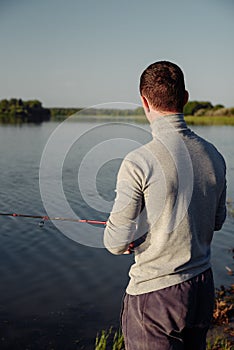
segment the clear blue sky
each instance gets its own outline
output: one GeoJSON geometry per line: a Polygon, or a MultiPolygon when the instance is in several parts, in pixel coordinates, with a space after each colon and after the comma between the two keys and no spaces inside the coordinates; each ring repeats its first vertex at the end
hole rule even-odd
{"type": "Polygon", "coordinates": [[[44,106],[79,106],[86,107],[105,102],[127,102],[140,103],[138,89],[139,77],[143,69],[151,63],[158,60],[170,60],[180,65],[185,72],[186,86],[190,93],[190,100],[208,100],[214,104],[221,103],[228,107],[234,106],[234,0],[228,0],[121,0],[0,0],[0,99],[14,97],[26,99],[36,98],[42,101],[44,106]]]}

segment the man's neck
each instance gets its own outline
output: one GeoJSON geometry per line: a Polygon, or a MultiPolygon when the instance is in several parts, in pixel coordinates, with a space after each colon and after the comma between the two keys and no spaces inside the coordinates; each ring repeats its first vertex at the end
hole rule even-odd
{"type": "Polygon", "coordinates": [[[176,114],[180,114],[183,112],[175,111],[163,111],[152,109],[149,111],[145,111],[147,119],[148,119],[150,123],[153,123],[155,119],[157,119],[159,117],[171,115],[176,114]]]}

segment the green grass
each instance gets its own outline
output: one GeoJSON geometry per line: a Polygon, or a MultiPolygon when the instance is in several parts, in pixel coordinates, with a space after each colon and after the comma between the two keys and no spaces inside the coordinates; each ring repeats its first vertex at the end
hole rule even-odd
{"type": "MultiPolygon", "coordinates": [[[[107,331],[103,330],[101,333],[97,335],[96,339],[95,348],[94,350],[123,350],[125,349],[124,344],[124,339],[122,334],[121,331],[116,331],[113,336],[112,328],[111,328],[107,331]]],[[[222,335],[214,335],[216,336],[209,337],[207,340],[207,345],[206,350],[234,350],[234,347],[228,339],[222,335]]]]}
{"type": "Polygon", "coordinates": [[[115,332],[113,336],[112,328],[111,327],[108,331],[102,330],[101,334],[97,334],[95,345],[95,350],[105,350],[109,349],[114,350],[124,350],[124,341],[123,336],[120,330],[115,332]]]}
{"type": "Polygon", "coordinates": [[[234,125],[234,116],[185,116],[185,120],[188,125],[234,125]]]}
{"type": "Polygon", "coordinates": [[[234,347],[233,347],[228,339],[224,338],[221,336],[217,336],[213,339],[208,339],[207,343],[207,347],[206,350],[234,350],[234,347]]]}
{"type": "MultiPolygon", "coordinates": [[[[234,116],[185,116],[185,120],[188,125],[234,125],[234,116]]],[[[123,121],[128,122],[143,123],[147,123],[147,119],[144,115],[130,116],[114,116],[100,115],[96,116],[82,115],[77,115],[79,116],[73,118],[72,121],[110,121],[123,121]]]]}

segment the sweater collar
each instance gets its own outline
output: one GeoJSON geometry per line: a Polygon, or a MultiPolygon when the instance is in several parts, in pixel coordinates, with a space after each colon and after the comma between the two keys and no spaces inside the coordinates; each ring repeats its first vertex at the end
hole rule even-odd
{"type": "Polygon", "coordinates": [[[172,115],[161,116],[157,117],[150,125],[151,126],[152,132],[153,137],[157,137],[158,134],[164,133],[177,132],[181,132],[185,130],[189,130],[184,119],[184,115],[182,114],[170,114],[172,115]]]}

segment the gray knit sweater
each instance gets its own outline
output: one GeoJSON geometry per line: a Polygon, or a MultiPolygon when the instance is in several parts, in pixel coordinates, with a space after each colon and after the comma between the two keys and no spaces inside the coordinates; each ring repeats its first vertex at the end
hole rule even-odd
{"type": "Polygon", "coordinates": [[[210,267],[210,244],[215,230],[220,230],[226,216],[226,198],[225,161],[221,155],[214,146],[197,135],[186,126],[182,113],[168,116],[159,117],[151,124],[153,139],[152,141],[128,154],[123,161],[118,174],[117,183],[117,196],[104,233],[104,243],[107,249],[114,254],[121,254],[127,249],[130,242],[136,241],[135,254],[135,262],[130,269],[130,281],[127,288],[127,293],[133,295],[141,294],[168,287],[189,279],[210,267]]]}

